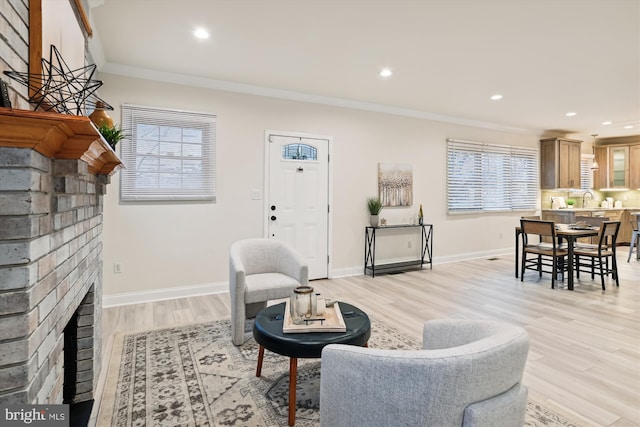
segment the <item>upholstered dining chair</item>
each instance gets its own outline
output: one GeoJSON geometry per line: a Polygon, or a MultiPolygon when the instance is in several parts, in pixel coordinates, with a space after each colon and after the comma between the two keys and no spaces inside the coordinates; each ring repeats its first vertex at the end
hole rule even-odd
{"type": "Polygon", "coordinates": [[[618,274],[616,256],[616,242],[621,222],[617,221],[605,221],[600,224],[600,230],[598,236],[598,243],[591,245],[582,244],[575,247],[574,252],[576,276],[579,278],[581,272],[589,272],[593,280],[596,274],[600,276],[602,289],[605,290],[605,276],[611,274],[615,281],[617,286],[619,286],[618,274]],[[587,262],[582,260],[587,257],[587,262]],[[609,268],[609,260],[612,264],[609,268]]]}
{"type": "Polygon", "coordinates": [[[423,350],[378,349],[335,344],[325,347],[322,352],[320,383],[320,427],[345,427],[358,426],[377,427],[400,426],[523,426],[529,389],[521,383],[529,347],[529,339],[525,329],[503,322],[484,320],[443,319],[428,321],[423,326],[423,350]]]}
{"type": "Polygon", "coordinates": [[[308,284],[308,266],[304,259],[290,246],[280,241],[271,239],[247,239],[233,243],[229,252],[229,285],[231,305],[231,328],[233,344],[239,346],[245,341],[244,325],[245,320],[253,317],[264,308],[269,300],[285,298],[291,295],[295,287],[308,284]]]}
{"type": "Polygon", "coordinates": [[[564,245],[559,244],[555,231],[555,225],[553,221],[533,220],[521,219],[521,230],[523,237],[522,257],[520,281],[524,280],[525,269],[536,270],[541,278],[543,272],[551,273],[551,288],[555,288],[555,282],[558,272],[564,272],[566,269],[566,263],[562,262],[569,253],[564,245]],[[534,243],[531,238],[533,236],[538,236],[538,241],[534,243]],[[549,240],[549,243],[543,240],[549,240]]]}

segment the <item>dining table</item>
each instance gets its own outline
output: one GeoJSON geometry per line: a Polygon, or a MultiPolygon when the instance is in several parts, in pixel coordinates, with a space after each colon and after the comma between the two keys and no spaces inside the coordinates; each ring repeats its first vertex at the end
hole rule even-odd
{"type": "MultiPolygon", "coordinates": [[[[568,290],[574,290],[574,279],[573,275],[574,267],[574,250],[577,239],[585,237],[597,236],[599,232],[599,227],[595,226],[578,227],[574,224],[555,224],[555,231],[557,237],[566,241],[567,243],[568,258],[567,263],[567,274],[568,272],[567,284],[568,290]]],[[[523,238],[522,231],[520,226],[515,226],[515,277],[518,278],[519,270],[520,242],[523,238]]]]}

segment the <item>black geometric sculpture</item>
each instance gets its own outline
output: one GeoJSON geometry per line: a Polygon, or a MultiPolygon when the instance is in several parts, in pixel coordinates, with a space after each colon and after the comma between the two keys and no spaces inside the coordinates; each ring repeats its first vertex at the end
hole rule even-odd
{"type": "Polygon", "coordinates": [[[96,102],[102,102],[106,110],[114,110],[111,106],[95,94],[96,90],[103,85],[103,81],[91,79],[96,69],[96,64],[90,65],[71,70],[68,66],[55,46],[51,44],[49,61],[42,57],[42,75],[12,71],[7,71],[3,73],[32,90],[34,94],[29,98],[29,102],[36,104],[35,109],[41,108],[47,111],[53,111],[73,115],[82,115],[85,106],[95,108],[96,102]],[[40,76],[43,85],[38,86],[40,76]]]}

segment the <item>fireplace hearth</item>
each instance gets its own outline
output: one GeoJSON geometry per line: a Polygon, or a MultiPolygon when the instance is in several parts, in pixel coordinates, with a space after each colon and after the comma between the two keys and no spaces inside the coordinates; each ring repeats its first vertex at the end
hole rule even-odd
{"type": "Polygon", "coordinates": [[[119,164],[119,160],[87,118],[0,108],[0,405],[17,404],[47,404],[91,402],[100,370],[102,267],[102,222],[103,200],[110,175],[119,164]]]}
{"type": "Polygon", "coordinates": [[[78,401],[77,397],[78,389],[82,390],[87,388],[82,380],[87,378],[87,371],[79,371],[78,366],[82,356],[79,349],[82,344],[78,341],[84,339],[93,341],[92,334],[87,334],[84,330],[93,326],[91,325],[80,328],[78,323],[82,322],[83,317],[80,313],[82,310],[83,304],[87,304],[86,297],[79,309],[73,314],[64,331],[64,344],[63,351],[64,355],[63,378],[63,403],[70,405],[69,416],[70,414],[70,427],[86,427],[89,421],[94,401],[93,399],[81,401],[78,401]],[[80,339],[79,335],[87,335],[80,339]]]}

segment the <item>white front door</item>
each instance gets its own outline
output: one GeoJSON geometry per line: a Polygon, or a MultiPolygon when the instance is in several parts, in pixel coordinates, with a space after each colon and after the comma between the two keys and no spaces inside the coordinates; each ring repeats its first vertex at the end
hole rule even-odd
{"type": "Polygon", "coordinates": [[[268,237],[284,241],[294,247],[309,263],[309,279],[327,278],[329,257],[328,249],[329,233],[329,139],[309,135],[291,134],[284,132],[267,132],[268,156],[268,167],[267,225],[268,237]]]}

